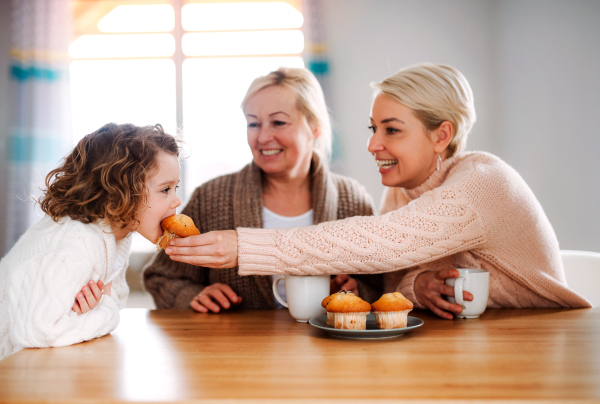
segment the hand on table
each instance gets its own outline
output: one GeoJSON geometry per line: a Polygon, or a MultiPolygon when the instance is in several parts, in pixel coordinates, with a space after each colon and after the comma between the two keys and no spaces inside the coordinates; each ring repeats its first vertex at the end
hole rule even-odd
{"type": "MultiPolygon", "coordinates": [[[[459,272],[454,269],[444,269],[437,271],[424,272],[417,276],[414,286],[414,290],[418,301],[437,315],[446,319],[453,319],[453,313],[461,313],[463,308],[459,305],[453,304],[443,299],[442,294],[448,296],[454,297],[454,288],[444,283],[446,278],[458,278],[459,272]]],[[[473,297],[471,293],[465,291],[462,298],[466,301],[472,301],[473,297]]]]}
{"type": "Polygon", "coordinates": [[[184,262],[192,265],[219,269],[236,267],[238,264],[238,243],[237,233],[234,229],[224,231],[214,231],[190,237],[173,239],[165,251],[173,261],[184,262]]]}
{"type": "Polygon", "coordinates": [[[227,285],[219,283],[215,283],[204,288],[201,293],[195,296],[190,305],[195,310],[206,314],[209,310],[215,313],[219,313],[221,309],[229,309],[232,303],[234,305],[239,305],[243,299],[239,296],[227,285]]]}
{"type": "Polygon", "coordinates": [[[356,296],[360,296],[357,287],[357,281],[346,274],[341,274],[343,275],[338,275],[330,280],[330,294],[335,293],[341,290],[347,290],[353,292],[356,296]]]}
{"type": "Polygon", "coordinates": [[[110,296],[111,292],[111,282],[105,285],[99,280],[97,284],[92,280],[85,286],[83,286],[81,291],[76,296],[72,310],[79,315],[86,313],[97,306],[103,294],[110,296]]]}

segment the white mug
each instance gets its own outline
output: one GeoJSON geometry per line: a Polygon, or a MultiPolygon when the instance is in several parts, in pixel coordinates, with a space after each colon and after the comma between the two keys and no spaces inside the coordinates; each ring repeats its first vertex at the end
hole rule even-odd
{"type": "Polygon", "coordinates": [[[275,297],[280,304],[289,309],[291,316],[299,322],[307,322],[312,318],[317,316],[326,314],[325,310],[321,305],[322,300],[330,294],[330,275],[312,276],[297,276],[287,275],[275,278],[273,284],[273,292],[275,297]],[[285,279],[285,287],[287,302],[282,299],[278,292],[278,283],[285,279]]]}
{"type": "Polygon", "coordinates": [[[457,269],[460,273],[458,278],[446,278],[445,284],[454,287],[454,293],[455,297],[446,296],[446,299],[451,303],[460,305],[463,309],[461,313],[453,315],[459,318],[477,318],[484,312],[487,306],[489,291],[489,283],[490,275],[488,271],[481,269],[457,269]],[[473,301],[465,301],[463,298],[463,291],[470,292],[473,296],[473,301]]]}

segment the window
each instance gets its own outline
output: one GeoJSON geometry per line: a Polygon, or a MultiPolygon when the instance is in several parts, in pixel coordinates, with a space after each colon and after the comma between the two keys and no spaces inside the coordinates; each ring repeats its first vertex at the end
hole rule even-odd
{"type": "MultiPolygon", "coordinates": [[[[251,154],[246,142],[245,120],[239,105],[251,81],[281,66],[303,67],[304,37],[301,30],[303,22],[299,1],[259,1],[215,2],[195,0],[152,1],[72,0],[75,22],[76,37],[68,50],[74,60],[71,66],[71,80],[73,127],[76,141],[108,122],[131,123],[142,125],[161,123],[169,133],[176,133],[179,124],[183,124],[183,136],[191,157],[183,163],[181,199],[185,202],[198,185],[218,176],[238,170],[251,161],[251,154]]],[[[151,250],[153,246],[136,236],[132,249],[136,251],[151,250]]]]}

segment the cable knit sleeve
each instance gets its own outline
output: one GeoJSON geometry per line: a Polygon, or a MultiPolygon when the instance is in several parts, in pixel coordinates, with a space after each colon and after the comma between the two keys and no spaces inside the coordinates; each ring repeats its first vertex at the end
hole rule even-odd
{"type": "MultiPolygon", "coordinates": [[[[419,302],[414,290],[414,282],[419,275],[424,272],[430,270],[429,268],[417,267],[384,274],[384,292],[390,292],[397,291],[401,293],[407,298],[412,301],[416,308],[424,308],[424,306],[419,302]]],[[[381,213],[385,214],[403,207],[410,203],[410,200],[399,187],[385,187],[382,195],[381,206],[381,213]]]]}
{"type": "Polygon", "coordinates": [[[53,347],[70,345],[102,336],[114,330],[119,322],[119,309],[116,302],[111,297],[103,295],[98,305],[86,314],[78,315],[71,310],[75,296],[91,278],[94,271],[93,264],[84,254],[78,254],[77,251],[85,251],[85,245],[80,248],[69,240],[70,248],[57,249],[40,260],[34,259],[24,265],[18,270],[10,274],[7,293],[8,303],[8,313],[11,324],[10,337],[13,345],[21,348],[36,347],[53,347]]]}
{"type": "Polygon", "coordinates": [[[446,187],[442,186],[431,191],[402,208],[378,217],[354,217],[339,221],[323,223],[315,226],[282,230],[260,230],[238,228],[238,251],[240,275],[285,273],[295,275],[382,273],[408,268],[453,254],[471,249],[485,242],[484,224],[466,197],[461,194],[460,186],[446,187]]]}

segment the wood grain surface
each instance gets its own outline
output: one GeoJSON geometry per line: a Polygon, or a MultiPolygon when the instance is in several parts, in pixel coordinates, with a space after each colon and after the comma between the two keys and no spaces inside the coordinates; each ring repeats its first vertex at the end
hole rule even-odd
{"type": "Polygon", "coordinates": [[[155,402],[295,402],[393,402],[398,400],[448,402],[500,400],[585,402],[600,402],[600,308],[572,310],[533,309],[488,310],[478,319],[448,321],[440,319],[425,311],[412,311],[411,315],[425,320],[423,326],[401,337],[381,340],[352,340],[336,338],[308,324],[295,322],[285,310],[259,311],[237,311],[220,314],[201,314],[183,310],[123,309],[119,327],[110,335],[71,347],[23,350],[0,362],[0,402],[20,402],[109,403],[138,401],[155,402]]]}

